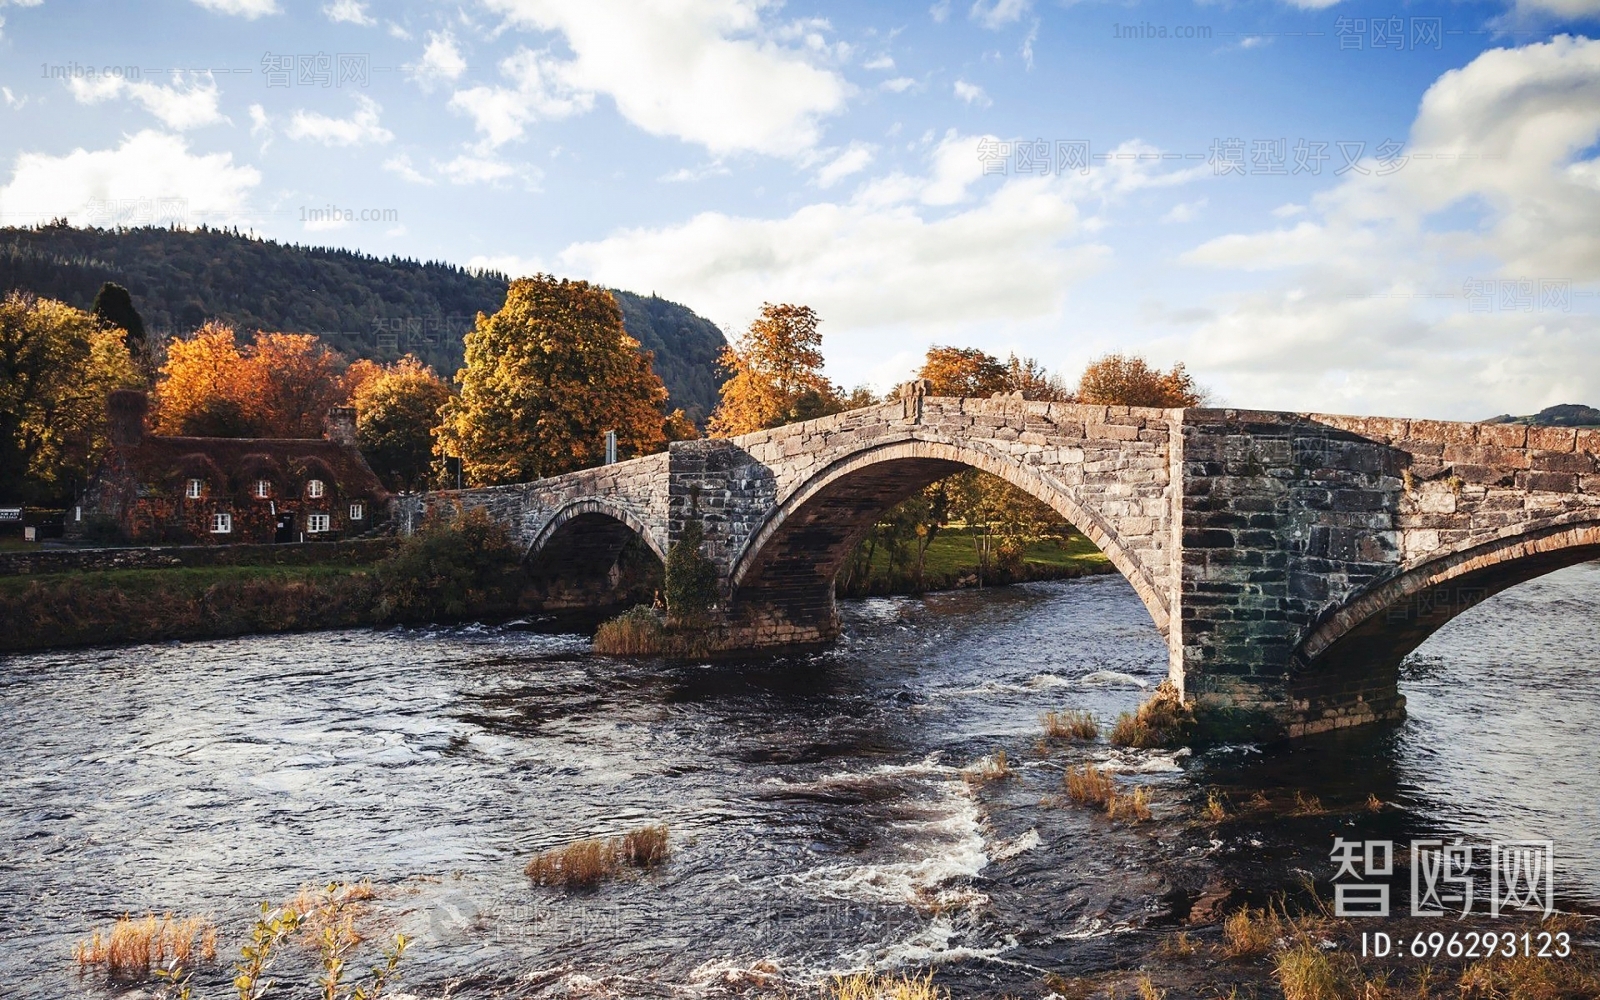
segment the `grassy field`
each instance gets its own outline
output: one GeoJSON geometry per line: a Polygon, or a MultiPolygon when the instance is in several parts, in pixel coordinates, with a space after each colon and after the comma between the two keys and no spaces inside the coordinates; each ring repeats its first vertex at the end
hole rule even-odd
{"type": "MultiPolygon", "coordinates": [[[[1108,559],[1083,535],[1073,532],[1060,538],[1043,539],[1025,546],[1019,571],[1011,575],[992,566],[984,583],[1004,583],[1022,580],[1059,579],[1113,571],[1108,559]]],[[[976,583],[978,559],[971,532],[964,528],[945,528],[937,534],[925,554],[921,589],[938,590],[976,583]]],[[[881,547],[873,555],[870,579],[865,581],[841,577],[840,593],[854,595],[904,592],[916,589],[914,554],[907,555],[908,565],[897,566],[895,574],[891,577],[888,552],[881,547]]]]}

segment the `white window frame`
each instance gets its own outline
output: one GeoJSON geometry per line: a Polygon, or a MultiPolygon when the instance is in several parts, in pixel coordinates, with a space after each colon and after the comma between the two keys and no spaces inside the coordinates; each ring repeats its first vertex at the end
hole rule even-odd
{"type": "Polygon", "coordinates": [[[329,514],[315,513],[307,515],[307,534],[325,533],[331,531],[331,518],[329,514]]]}
{"type": "Polygon", "coordinates": [[[204,480],[200,478],[191,478],[186,480],[185,489],[185,496],[189,499],[198,499],[203,497],[204,489],[204,480]]]}
{"type": "Polygon", "coordinates": [[[265,478],[258,478],[255,483],[254,488],[254,496],[259,499],[268,499],[271,495],[271,481],[265,478]]]}
{"type": "Polygon", "coordinates": [[[356,521],[363,520],[365,515],[364,503],[357,502],[350,505],[349,510],[349,516],[352,521],[356,521]]]}
{"type": "Polygon", "coordinates": [[[231,512],[218,512],[211,514],[210,534],[231,534],[233,530],[232,517],[231,512]]]}
{"type": "Polygon", "coordinates": [[[310,498],[320,498],[324,496],[325,492],[325,485],[323,481],[319,479],[312,479],[307,482],[307,496],[310,498]]]}

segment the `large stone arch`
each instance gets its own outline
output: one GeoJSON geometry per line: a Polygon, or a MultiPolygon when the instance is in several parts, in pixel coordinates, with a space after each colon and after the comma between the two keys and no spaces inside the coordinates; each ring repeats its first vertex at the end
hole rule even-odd
{"type": "Polygon", "coordinates": [[[833,617],[832,582],[844,559],[883,511],[937,480],[970,467],[994,475],[1045,502],[1092,540],[1131,584],[1159,630],[1166,635],[1170,619],[1169,596],[1123,542],[1109,522],[1045,469],[987,451],[980,442],[931,439],[913,432],[895,441],[877,440],[838,457],[782,496],[732,557],[727,579],[733,605],[753,600],[780,601],[806,618],[833,617]]]}
{"type": "Polygon", "coordinates": [[[1397,718],[1405,705],[1397,687],[1399,666],[1403,659],[1457,615],[1485,599],[1511,587],[1562,568],[1600,558],[1600,519],[1587,519],[1506,535],[1429,559],[1359,593],[1314,628],[1297,647],[1291,660],[1288,693],[1303,722],[1296,732],[1312,732],[1384,718],[1397,718]]]}
{"type": "Polygon", "coordinates": [[[625,553],[635,539],[660,563],[665,563],[666,546],[643,518],[624,504],[597,497],[586,497],[563,504],[542,521],[532,535],[524,554],[524,565],[543,592],[544,604],[552,607],[615,604],[644,595],[637,592],[642,584],[634,567],[626,566],[625,553]]]}

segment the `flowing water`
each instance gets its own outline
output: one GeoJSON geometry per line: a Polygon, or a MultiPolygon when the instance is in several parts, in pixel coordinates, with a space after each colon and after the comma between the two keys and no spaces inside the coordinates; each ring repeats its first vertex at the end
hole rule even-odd
{"type": "Polygon", "coordinates": [[[287,898],[302,884],[370,877],[378,887],[373,932],[411,935],[405,988],[420,996],[706,996],[762,985],[802,992],[834,971],[939,965],[957,995],[1038,995],[1041,975],[1112,967],[1144,938],[1134,928],[1175,924],[1208,886],[1245,898],[1292,888],[1298,869],[1327,878],[1332,836],[1550,838],[1557,844],[1557,890],[1566,905],[1600,907],[1600,744],[1600,564],[1587,564],[1536,580],[1470,610],[1418,651],[1404,670],[1411,717],[1400,727],[1308,739],[1287,748],[1224,747],[1197,754],[1040,744],[1040,713],[1053,708],[1089,709],[1105,720],[1136,705],[1165,672],[1165,647],[1129,586],[1117,577],[846,603],[844,637],[832,651],[808,657],[687,665],[598,658],[583,638],[487,628],[316,633],[21,656],[0,660],[0,984],[15,999],[118,996],[125,986],[72,967],[71,943],[126,911],[212,914],[230,954],[261,900],[287,898]],[[673,854],[668,864],[583,892],[532,886],[521,868],[540,849],[657,820],[669,825],[673,854]],[[1130,828],[1063,801],[1063,767],[1092,758],[1151,788],[1157,820],[1130,828]],[[1213,787],[1236,803],[1316,795],[1325,811],[1263,808],[1214,835],[1187,821],[1213,787]],[[1003,749],[1016,773],[1008,780],[967,782],[961,769],[1003,749]],[[1389,805],[1376,813],[1360,806],[1370,793],[1389,805]]]}

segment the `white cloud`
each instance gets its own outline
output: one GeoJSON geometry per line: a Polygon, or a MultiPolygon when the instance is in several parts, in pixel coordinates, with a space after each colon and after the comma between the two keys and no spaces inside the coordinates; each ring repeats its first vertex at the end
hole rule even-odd
{"type": "Polygon", "coordinates": [[[509,255],[478,255],[469,259],[467,267],[475,269],[485,269],[498,271],[512,278],[524,277],[547,272],[548,266],[539,258],[528,258],[509,255]]]}
{"type": "Polygon", "coordinates": [[[1238,298],[1195,334],[1191,355],[1230,380],[1229,395],[1259,405],[1303,405],[1308,398],[1356,411],[1413,413],[1469,418],[1495,412],[1528,412],[1550,403],[1600,398],[1600,368],[1573,359],[1600,357],[1600,319],[1591,308],[1538,307],[1540,287],[1585,288],[1600,282],[1600,161],[1591,151],[1600,134],[1600,42],[1560,36],[1547,43],[1484,52],[1466,66],[1443,74],[1423,96],[1400,170],[1351,175],[1313,199],[1309,210],[1286,205],[1273,214],[1298,220],[1292,226],[1213,237],[1184,256],[1188,264],[1262,274],[1263,284],[1238,298]],[[1528,281],[1535,300],[1525,310],[1474,310],[1467,300],[1468,281],[1528,281]],[[1472,208],[1471,222],[1445,213],[1472,208]]]}
{"type": "Polygon", "coordinates": [[[17,99],[9,87],[0,87],[0,96],[3,96],[5,104],[10,108],[14,110],[20,110],[28,101],[28,97],[18,98],[17,99]]]}
{"type": "Polygon", "coordinates": [[[202,221],[214,224],[245,222],[246,198],[262,179],[255,167],[234,164],[231,153],[191,155],[183,137],[146,130],[124,139],[118,148],[92,151],[80,148],[61,156],[24,152],[15,159],[10,182],[0,189],[0,218],[8,225],[25,225],[63,216],[75,221],[90,221],[108,205],[170,205],[190,226],[202,221]]]}
{"type": "Polygon", "coordinates": [[[1592,18],[1600,14],[1600,0],[1515,0],[1515,8],[1522,14],[1546,20],[1551,16],[1568,19],[1592,18]]]}
{"type": "Polygon", "coordinates": [[[366,4],[358,0],[333,0],[322,8],[324,15],[331,21],[338,23],[348,23],[364,26],[371,26],[377,23],[366,11],[366,4]]]}
{"type": "Polygon", "coordinates": [[[291,139],[315,141],[330,146],[358,146],[370,143],[383,144],[393,140],[393,133],[379,124],[380,105],[367,96],[357,94],[358,109],[350,118],[340,119],[303,109],[295,111],[285,131],[291,139]]]}
{"type": "Polygon", "coordinates": [[[182,73],[174,74],[173,85],[165,86],[145,81],[133,81],[111,76],[75,78],[68,81],[69,90],[80,103],[92,104],[119,98],[132,99],[169,128],[184,130],[230,122],[219,110],[219,91],[210,72],[192,74],[184,87],[182,73]]]}
{"type": "Polygon", "coordinates": [[[501,73],[513,81],[514,87],[479,86],[455,92],[450,102],[451,109],[468,114],[483,137],[485,147],[491,149],[523,137],[527,125],[535,121],[559,119],[586,112],[593,106],[593,95],[575,87],[572,83],[574,64],[553,58],[547,53],[520,48],[500,64],[501,73]]]}
{"type": "Polygon", "coordinates": [[[732,173],[721,161],[713,161],[703,166],[692,168],[681,168],[658,178],[659,181],[666,183],[678,183],[698,181],[713,176],[723,176],[732,173]]]}
{"type": "Polygon", "coordinates": [[[385,161],[382,169],[396,174],[408,182],[429,185],[434,184],[433,180],[427,177],[415,169],[408,154],[399,154],[385,161]]]}
{"type": "Polygon", "coordinates": [[[468,67],[460,52],[453,35],[449,32],[430,32],[422,56],[416,65],[409,67],[412,77],[426,87],[435,81],[452,82],[460,78],[468,67]]]}
{"type": "Polygon", "coordinates": [[[747,322],[761,301],[805,302],[817,309],[825,322],[830,362],[855,377],[901,364],[904,346],[943,337],[1004,352],[1010,332],[1021,326],[1046,327],[1059,322],[1073,288],[1099,269],[1109,250],[1093,238],[1079,205],[1104,202],[1122,193],[1164,182],[1151,161],[1131,156],[1089,176],[1012,177],[984,186],[978,149],[983,137],[949,133],[928,152],[924,172],[914,175],[895,172],[872,180],[847,199],[817,201],[779,218],[753,218],[708,211],[676,225],[625,230],[596,241],[572,244],[559,255],[560,268],[612,286],[657,290],[735,329],[747,322]]]}
{"type": "Polygon", "coordinates": [[[252,20],[265,15],[280,13],[276,0],[192,0],[199,6],[217,13],[239,16],[252,20]]]}
{"type": "Polygon", "coordinates": [[[885,52],[863,63],[863,68],[868,70],[889,71],[895,69],[895,63],[892,57],[885,52]]]}
{"type": "Polygon", "coordinates": [[[869,144],[853,142],[850,146],[823,166],[817,173],[816,182],[819,187],[828,188],[844,177],[860,172],[870,165],[874,157],[874,148],[869,144]]]}
{"type": "Polygon", "coordinates": [[[998,29],[1007,24],[1019,21],[1031,10],[1033,0],[975,0],[969,12],[970,17],[991,29],[998,29]]]}
{"type": "Polygon", "coordinates": [[[948,17],[951,6],[951,0],[938,0],[929,9],[929,13],[932,19],[936,23],[943,23],[948,17]]]}
{"type": "Polygon", "coordinates": [[[902,93],[915,87],[917,82],[913,78],[905,77],[898,77],[884,81],[880,86],[884,89],[896,93],[902,93]]]}
{"type": "Polygon", "coordinates": [[[954,84],[953,90],[956,97],[969,105],[976,105],[986,107],[991,105],[992,101],[981,86],[958,79],[954,84]]]}
{"type": "Polygon", "coordinates": [[[462,185],[485,183],[494,184],[513,179],[521,179],[529,189],[535,189],[541,175],[537,168],[515,165],[491,156],[481,156],[468,153],[459,155],[448,162],[434,164],[436,171],[452,183],[462,185]]]}
{"type": "Polygon", "coordinates": [[[1193,221],[1206,206],[1209,201],[1203,197],[1193,201],[1177,203],[1160,220],[1165,223],[1184,223],[1193,221]]]}
{"type": "Polygon", "coordinates": [[[1341,0],[1284,0],[1290,5],[1305,10],[1321,10],[1336,5],[1341,0]]]}
{"type": "Polygon", "coordinates": [[[558,0],[485,0],[488,6],[518,25],[561,34],[574,57],[562,70],[563,82],[576,91],[608,95],[624,118],[651,134],[677,138],[703,146],[717,156],[744,151],[791,157],[809,150],[820,142],[820,120],[843,109],[851,89],[841,76],[816,63],[823,56],[807,47],[784,44],[762,14],[770,6],[760,0],[558,0]]]}

